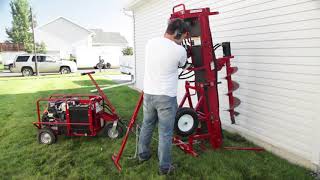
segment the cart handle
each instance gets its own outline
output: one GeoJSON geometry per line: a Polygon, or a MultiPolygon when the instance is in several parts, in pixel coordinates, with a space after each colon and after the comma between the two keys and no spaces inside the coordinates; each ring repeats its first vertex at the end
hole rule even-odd
{"type": "Polygon", "coordinates": [[[91,74],[95,74],[95,71],[90,71],[92,72],[87,72],[81,73],[82,77],[84,75],[91,74]]]}
{"type": "MultiPolygon", "coordinates": [[[[173,13],[175,13],[176,12],[175,9],[181,6],[183,7],[183,11],[185,11],[186,9],[185,9],[185,5],[184,4],[179,4],[173,7],[173,13]]],[[[177,11],[177,12],[179,12],[177,11]]]]}

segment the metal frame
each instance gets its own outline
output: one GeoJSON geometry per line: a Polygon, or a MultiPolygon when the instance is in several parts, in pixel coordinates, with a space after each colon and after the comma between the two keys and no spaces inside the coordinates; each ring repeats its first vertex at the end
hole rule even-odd
{"type": "MultiPolygon", "coordinates": [[[[205,123],[207,127],[207,133],[201,133],[198,127],[196,134],[188,136],[188,143],[183,142],[179,136],[174,136],[173,142],[178,145],[181,149],[190,154],[194,156],[199,155],[193,150],[193,146],[196,140],[203,140],[207,139],[210,143],[213,149],[220,148],[223,142],[220,118],[219,111],[219,100],[217,88],[217,82],[216,71],[211,70],[211,62],[217,60],[213,52],[213,47],[212,40],[208,17],[211,15],[215,15],[219,12],[210,12],[209,8],[196,9],[190,10],[186,10],[184,4],[180,4],[172,8],[173,12],[171,15],[171,19],[179,18],[184,19],[188,19],[192,18],[197,20],[200,24],[201,38],[201,56],[202,66],[195,68],[190,68],[187,70],[196,72],[201,70],[204,75],[205,82],[194,82],[194,86],[190,86],[190,82],[186,81],[185,85],[186,93],[179,106],[182,107],[187,99],[189,103],[189,107],[194,109],[197,112],[199,121],[205,123]],[[193,106],[191,99],[190,93],[190,89],[194,89],[198,96],[198,102],[195,108],[193,106]],[[182,10],[178,11],[174,11],[179,7],[182,7],[182,10]]],[[[192,63],[195,64],[196,59],[191,54],[192,63]]],[[[191,43],[191,49],[193,48],[191,43]]]]}
{"type": "Polygon", "coordinates": [[[128,126],[127,129],[126,133],[122,141],[121,147],[120,148],[118,152],[119,153],[115,153],[112,155],[112,159],[114,163],[118,170],[119,171],[123,170],[119,162],[120,160],[125,147],[130,133],[134,125],[138,114],[141,107],[143,101],[143,97],[144,93],[142,92],[140,95],[139,99],[136,105],[135,109],[131,118],[128,126]]]}
{"type": "MultiPolygon", "coordinates": [[[[204,149],[204,140],[208,140],[213,150],[222,148],[223,142],[222,131],[219,110],[218,81],[217,72],[221,70],[223,66],[226,66],[226,70],[227,74],[226,79],[228,84],[229,108],[231,122],[234,124],[236,112],[233,109],[240,104],[240,100],[234,97],[233,96],[233,91],[237,89],[239,86],[236,82],[232,81],[231,75],[237,71],[237,67],[231,67],[230,60],[235,57],[231,55],[225,55],[220,58],[216,58],[212,41],[209,20],[209,16],[220,14],[217,12],[211,12],[209,8],[194,9],[186,10],[184,3],[173,7],[172,13],[170,18],[173,19],[178,18],[182,19],[195,20],[199,23],[201,44],[201,58],[196,59],[191,53],[192,64],[203,64],[199,67],[188,68],[189,72],[194,71],[196,81],[185,81],[185,94],[179,106],[180,108],[184,106],[185,102],[187,101],[190,108],[194,109],[197,113],[199,121],[207,127],[205,131],[202,126],[197,128],[195,133],[189,136],[187,141],[185,142],[178,136],[173,137],[173,141],[179,148],[193,156],[198,156],[198,154],[193,147],[199,140],[201,142],[200,146],[204,149]],[[195,107],[193,105],[190,92],[191,89],[196,91],[196,95],[198,95],[198,102],[195,107]],[[214,62],[215,68],[211,67],[211,62],[214,62]],[[202,75],[196,74],[201,71],[202,75]],[[176,11],[179,7],[180,11],[176,11]],[[200,78],[200,82],[196,80],[200,78]],[[195,85],[191,85],[192,82],[195,85]]],[[[249,150],[260,151],[264,149],[258,148],[226,147],[223,149],[234,150],[249,150]]],[[[193,48],[192,44],[190,42],[189,51],[192,52],[193,48]]],[[[188,42],[192,41],[190,36],[188,42]]]]}
{"type": "MultiPolygon", "coordinates": [[[[96,136],[99,131],[103,128],[100,121],[102,118],[106,122],[114,122],[119,120],[119,117],[115,110],[115,109],[108,99],[107,97],[98,85],[91,75],[95,72],[91,72],[87,73],[82,73],[82,75],[88,75],[92,82],[96,87],[100,95],[88,94],[54,94],[46,98],[39,98],[36,103],[37,109],[37,117],[38,121],[32,124],[39,129],[41,129],[43,125],[57,125],[61,126],[66,127],[66,136],[96,136]],[[58,101],[63,101],[66,105],[66,119],[63,123],[60,118],[55,118],[55,122],[41,122],[41,112],[45,112],[46,110],[42,111],[40,104],[42,102],[55,102],[58,101]],[[88,109],[88,123],[72,123],[70,120],[70,116],[68,102],[74,101],[75,97],[80,104],[87,104],[89,108],[88,109]],[[84,134],[73,132],[72,125],[78,125],[89,126],[90,134],[84,133],[84,134]],[[101,103],[102,100],[103,106],[103,110],[96,113],[92,111],[96,109],[96,103],[101,103]]],[[[58,129],[53,129],[51,128],[57,136],[59,133],[58,129]]]]}

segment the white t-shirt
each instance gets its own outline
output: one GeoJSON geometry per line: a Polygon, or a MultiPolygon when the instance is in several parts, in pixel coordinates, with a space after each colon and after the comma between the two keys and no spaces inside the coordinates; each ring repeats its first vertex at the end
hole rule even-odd
{"type": "Polygon", "coordinates": [[[178,76],[178,66],[182,66],[186,63],[187,57],[187,53],[185,49],[181,46],[175,43],[175,42],[164,37],[156,38],[149,40],[146,46],[145,57],[145,62],[144,85],[144,93],[155,95],[166,95],[172,97],[177,96],[178,76]]]}

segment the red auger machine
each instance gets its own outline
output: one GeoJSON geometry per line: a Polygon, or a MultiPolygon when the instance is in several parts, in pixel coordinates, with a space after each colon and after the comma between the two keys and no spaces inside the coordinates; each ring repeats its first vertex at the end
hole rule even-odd
{"type": "MultiPolygon", "coordinates": [[[[180,4],[174,7],[170,19],[181,18],[190,26],[190,32],[189,36],[182,44],[186,49],[190,56],[191,62],[188,62],[188,68],[182,71],[179,76],[179,79],[185,79],[185,94],[180,104],[176,115],[175,126],[175,135],[172,142],[187,153],[193,156],[198,156],[198,153],[194,150],[194,146],[199,143],[201,148],[207,141],[213,149],[246,150],[262,151],[264,149],[258,148],[234,147],[223,147],[223,140],[221,124],[219,112],[219,101],[218,86],[220,83],[218,80],[218,72],[225,67],[226,71],[226,77],[228,92],[226,93],[229,98],[229,110],[231,123],[235,125],[235,116],[240,114],[234,110],[240,104],[240,100],[233,96],[233,92],[239,88],[239,84],[233,81],[231,75],[237,72],[238,67],[232,67],[230,61],[232,58],[230,42],[224,42],[213,45],[209,21],[209,16],[218,14],[218,12],[211,12],[209,8],[193,9],[187,10],[184,4],[180,4]],[[222,57],[216,58],[215,51],[221,46],[224,53],[222,57]],[[197,96],[197,102],[193,102],[192,96],[197,96]],[[192,76],[194,80],[190,80],[192,76]]],[[[118,170],[122,170],[119,161],[126,143],[129,133],[134,124],[143,98],[143,93],[140,98],[130,122],[125,138],[123,140],[119,153],[115,154],[112,158],[118,170]]]]}
{"type": "Polygon", "coordinates": [[[178,18],[182,19],[190,26],[190,34],[188,39],[183,44],[191,55],[190,67],[186,70],[181,72],[179,79],[188,79],[194,76],[194,80],[185,80],[185,94],[179,106],[176,118],[175,129],[177,136],[173,138],[173,142],[186,152],[196,157],[197,155],[193,148],[194,143],[198,141],[208,140],[210,143],[213,149],[221,148],[223,142],[221,125],[219,112],[218,73],[225,65],[226,71],[226,78],[228,86],[229,108],[231,123],[235,125],[235,116],[239,114],[234,110],[240,103],[240,99],[233,97],[233,91],[239,88],[238,83],[232,81],[231,75],[237,72],[237,67],[231,67],[230,61],[233,57],[231,54],[230,42],[225,42],[214,45],[212,41],[209,20],[209,15],[217,15],[219,12],[211,12],[209,8],[186,10],[184,4],[181,4],[174,7],[170,19],[178,18]],[[223,57],[217,58],[214,52],[221,46],[223,50],[223,57]],[[197,102],[194,106],[191,96],[193,95],[197,95],[197,102]],[[182,142],[181,137],[188,137],[188,143],[182,142]],[[197,92],[191,95],[190,90],[197,92]],[[188,106],[184,106],[187,100],[188,106]],[[178,11],[175,9],[181,9],[178,11]]]}
{"type": "Polygon", "coordinates": [[[38,128],[38,142],[41,144],[52,144],[56,142],[58,135],[75,136],[95,136],[99,134],[113,139],[122,137],[123,131],[123,126],[115,109],[104,93],[93,78],[91,74],[96,72],[88,72],[81,75],[88,75],[92,82],[97,88],[99,95],[93,94],[54,94],[47,98],[41,98],[37,100],[37,111],[38,121],[32,124],[38,128]],[[42,107],[45,102],[45,107],[43,111],[42,107]]]}

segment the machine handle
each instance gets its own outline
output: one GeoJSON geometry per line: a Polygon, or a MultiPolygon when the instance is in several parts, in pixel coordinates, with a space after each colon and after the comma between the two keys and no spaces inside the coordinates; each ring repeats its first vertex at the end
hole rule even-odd
{"type": "MultiPolygon", "coordinates": [[[[179,4],[173,7],[173,13],[175,13],[175,9],[181,6],[183,7],[183,11],[185,11],[185,5],[183,4],[179,4]]],[[[177,12],[178,12],[178,11],[177,10],[177,12]]]]}
{"type": "Polygon", "coordinates": [[[92,72],[87,72],[81,73],[82,77],[84,75],[91,74],[95,74],[95,71],[90,71],[92,72]]]}

